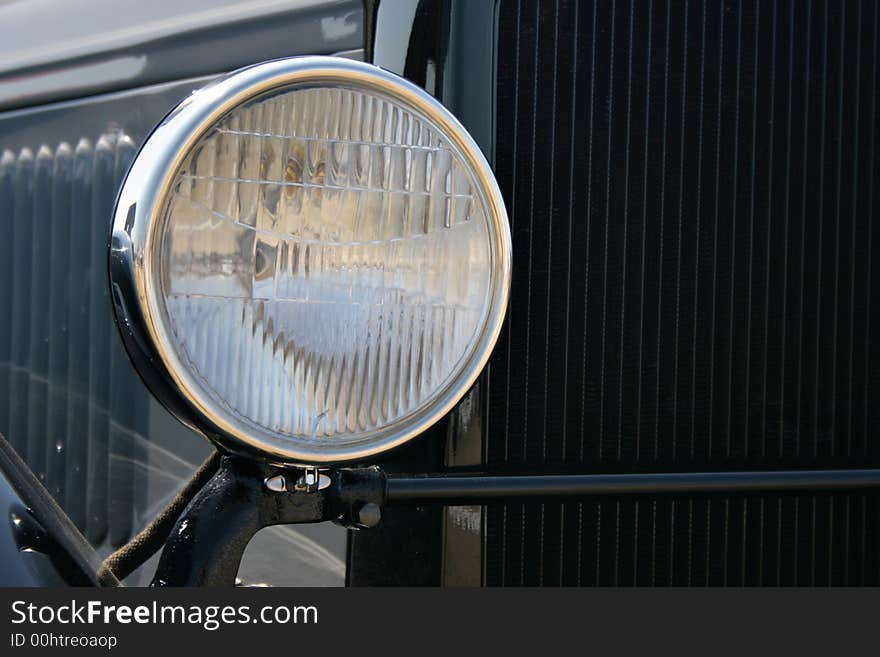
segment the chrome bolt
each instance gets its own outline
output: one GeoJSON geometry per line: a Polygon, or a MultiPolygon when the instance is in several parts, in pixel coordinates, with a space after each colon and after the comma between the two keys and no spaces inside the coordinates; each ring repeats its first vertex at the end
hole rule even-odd
{"type": "Polygon", "coordinates": [[[358,509],[358,524],[366,528],[372,528],[377,526],[381,519],[381,509],[379,505],[374,503],[365,503],[358,509]]]}
{"type": "Polygon", "coordinates": [[[265,486],[271,491],[276,492],[284,492],[288,489],[284,475],[280,474],[265,479],[264,482],[265,486]]]}

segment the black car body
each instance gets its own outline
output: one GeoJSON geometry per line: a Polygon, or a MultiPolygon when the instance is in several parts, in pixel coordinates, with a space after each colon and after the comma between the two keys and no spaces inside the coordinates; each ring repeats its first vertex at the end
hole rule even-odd
{"type": "MultiPolygon", "coordinates": [[[[0,429],[89,541],[104,555],[149,522],[211,449],[152,400],[126,356],[113,323],[106,273],[107,237],[116,192],[140,143],[179,100],[220,73],[260,61],[303,54],[334,54],[371,61],[424,87],[463,122],[492,164],[507,205],[513,240],[513,284],[506,326],[485,373],[457,407],[422,438],[380,460],[386,473],[486,473],[494,475],[629,474],[630,489],[563,502],[541,499],[467,506],[417,506],[386,509],[380,527],[351,533],[330,524],[266,529],[250,545],[240,574],[244,583],[376,585],[877,585],[880,581],[880,500],[876,489],[847,487],[846,472],[880,468],[880,436],[876,242],[878,5],[866,0],[748,1],[322,0],[305,2],[94,3],[89,13],[58,3],[14,3],[1,7],[0,108],[0,268],[0,429]],[[698,477],[729,472],[750,474],[749,489],[651,489],[648,476],[669,472],[698,477]],[[769,485],[771,474],[820,471],[825,479],[814,490],[769,485]],[[33,38],[48,10],[56,16],[53,29],[33,38]]],[[[58,581],[59,565],[30,552],[5,560],[2,583],[58,581]]],[[[3,517],[22,517],[23,503],[3,486],[3,517]]],[[[22,547],[13,523],[0,548],[11,555],[22,547]]]]}

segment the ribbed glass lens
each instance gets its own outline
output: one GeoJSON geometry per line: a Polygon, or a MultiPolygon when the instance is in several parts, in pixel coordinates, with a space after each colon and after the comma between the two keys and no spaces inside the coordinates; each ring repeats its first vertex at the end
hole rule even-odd
{"type": "Polygon", "coordinates": [[[493,261],[487,205],[462,159],[431,121],[378,95],[353,88],[295,88],[242,105],[209,130],[188,155],[171,188],[159,229],[160,293],[175,350],[207,394],[242,422],[290,440],[345,444],[369,439],[427,407],[456,378],[485,327],[492,287],[493,261]]]}

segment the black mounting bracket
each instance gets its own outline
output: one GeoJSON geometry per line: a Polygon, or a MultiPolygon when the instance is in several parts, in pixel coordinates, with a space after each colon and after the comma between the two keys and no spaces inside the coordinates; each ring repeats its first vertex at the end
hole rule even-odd
{"type": "Polygon", "coordinates": [[[385,475],[378,467],[335,469],[329,477],[311,469],[283,468],[264,465],[236,457],[223,457],[218,471],[199,492],[182,513],[164,547],[152,586],[233,586],[245,548],[255,534],[262,528],[274,525],[335,521],[351,529],[378,525],[385,500],[385,475]]]}

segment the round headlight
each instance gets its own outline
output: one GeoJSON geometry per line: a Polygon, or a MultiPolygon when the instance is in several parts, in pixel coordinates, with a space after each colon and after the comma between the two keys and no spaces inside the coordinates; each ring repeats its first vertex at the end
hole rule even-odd
{"type": "Polygon", "coordinates": [[[337,58],[309,57],[274,61],[240,70],[186,98],[157,128],[142,147],[119,194],[111,246],[111,276],[118,321],[131,356],[153,391],[183,420],[231,451],[285,463],[326,463],[361,459],[400,445],[424,431],[452,408],[480,373],[497,338],[504,315],[510,284],[510,235],[502,198],[484,156],[457,120],[424,90],[374,66],[337,58]]]}

